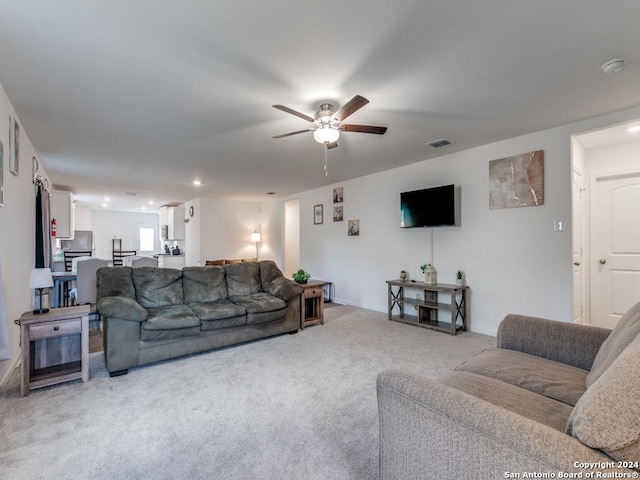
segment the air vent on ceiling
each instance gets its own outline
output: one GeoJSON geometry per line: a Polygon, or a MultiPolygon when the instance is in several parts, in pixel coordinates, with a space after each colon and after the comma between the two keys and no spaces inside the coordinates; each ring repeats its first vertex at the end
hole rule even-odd
{"type": "Polygon", "coordinates": [[[139,196],[139,193],[135,192],[124,192],[124,195],[127,196],[133,196],[135,197],[139,196]]]}
{"type": "Polygon", "coordinates": [[[433,148],[440,148],[451,144],[450,140],[444,139],[441,139],[427,143],[425,144],[433,148]]]}

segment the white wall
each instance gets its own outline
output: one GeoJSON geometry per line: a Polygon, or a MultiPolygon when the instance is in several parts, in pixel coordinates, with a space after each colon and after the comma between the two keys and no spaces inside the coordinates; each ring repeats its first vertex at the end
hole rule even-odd
{"type": "Polygon", "coordinates": [[[250,241],[250,234],[255,231],[261,231],[260,220],[260,204],[251,202],[242,202],[202,197],[185,203],[186,211],[192,204],[194,208],[194,217],[187,223],[185,234],[185,261],[187,266],[203,266],[207,260],[247,258],[256,257],[256,245],[250,241]]]}
{"type": "MultiPolygon", "coordinates": [[[[101,258],[108,259],[112,258],[112,238],[118,238],[122,239],[122,250],[137,250],[136,238],[137,232],[137,225],[141,224],[150,225],[155,225],[159,235],[159,213],[140,213],[91,209],[91,229],[94,235],[95,251],[96,257],[101,258]]],[[[156,252],[159,252],[160,244],[159,239],[156,242],[156,252]]]]}
{"type": "Polygon", "coordinates": [[[507,313],[515,312],[571,321],[571,166],[570,135],[640,117],[639,107],[476,148],[295,195],[301,201],[301,267],[310,272],[313,277],[335,282],[335,301],[380,311],[387,309],[386,280],[398,277],[400,269],[406,269],[412,278],[423,278],[418,266],[431,261],[431,232],[427,229],[399,229],[399,195],[401,191],[454,183],[462,187],[462,227],[433,229],[433,262],[438,271],[438,281],[453,283],[456,269],[464,270],[470,288],[471,330],[494,335],[500,321],[507,313]],[[490,210],[488,204],[488,161],[539,149],[544,150],[544,206],[490,210]],[[344,222],[332,222],[332,189],[336,186],[344,186],[344,222]],[[319,203],[324,204],[324,224],[313,225],[312,208],[319,203]],[[347,237],[348,219],[360,219],[360,237],[347,237]],[[554,232],[554,220],[561,220],[566,228],[562,231],[554,232]]]}
{"type": "MultiPolygon", "coordinates": [[[[19,329],[12,320],[19,318],[21,314],[33,308],[33,291],[28,287],[30,271],[35,265],[35,226],[34,222],[35,202],[34,187],[32,183],[32,159],[36,154],[25,127],[20,123],[20,174],[17,178],[9,172],[9,116],[15,119],[15,112],[2,86],[0,84],[0,141],[3,145],[4,157],[3,175],[4,181],[4,207],[0,207],[0,266],[2,270],[0,281],[4,290],[5,303],[0,307],[6,314],[12,354],[11,360],[0,361],[0,386],[4,385],[17,362],[19,357],[19,329]]],[[[44,168],[40,165],[39,175],[47,176],[44,168]]]]}

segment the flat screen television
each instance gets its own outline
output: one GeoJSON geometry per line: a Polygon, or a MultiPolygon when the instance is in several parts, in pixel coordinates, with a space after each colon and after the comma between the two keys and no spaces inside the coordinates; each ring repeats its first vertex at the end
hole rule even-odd
{"type": "Polygon", "coordinates": [[[400,193],[401,213],[401,228],[460,226],[460,217],[459,198],[460,189],[453,184],[448,185],[400,193]]]}

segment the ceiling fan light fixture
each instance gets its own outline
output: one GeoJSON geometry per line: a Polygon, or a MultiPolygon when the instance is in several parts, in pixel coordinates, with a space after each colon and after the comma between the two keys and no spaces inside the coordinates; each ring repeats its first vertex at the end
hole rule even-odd
{"type": "Polygon", "coordinates": [[[333,143],[337,141],[339,137],[339,131],[336,129],[328,125],[325,125],[320,127],[314,131],[314,139],[319,143],[324,144],[328,144],[333,143]]]}

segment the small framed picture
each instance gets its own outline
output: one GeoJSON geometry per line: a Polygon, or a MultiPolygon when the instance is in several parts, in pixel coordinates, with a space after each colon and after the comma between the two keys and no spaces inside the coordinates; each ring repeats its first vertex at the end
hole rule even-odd
{"type": "Polygon", "coordinates": [[[10,130],[9,135],[10,148],[9,157],[9,169],[11,173],[15,176],[19,176],[20,171],[19,156],[19,150],[20,128],[17,119],[10,117],[9,126],[10,130]]]}
{"type": "Polygon", "coordinates": [[[334,206],[333,211],[333,221],[335,222],[339,222],[343,221],[343,206],[341,205],[339,206],[334,206]]]}
{"type": "Polygon", "coordinates": [[[313,209],[314,219],[314,223],[315,225],[322,224],[323,222],[323,205],[321,204],[317,204],[319,205],[314,205],[313,209]]]}
{"type": "Polygon", "coordinates": [[[342,203],[343,201],[343,187],[337,187],[333,189],[333,203],[342,203]]]}
{"type": "Polygon", "coordinates": [[[360,235],[359,224],[359,220],[349,220],[348,223],[348,236],[358,236],[360,235]]]}

